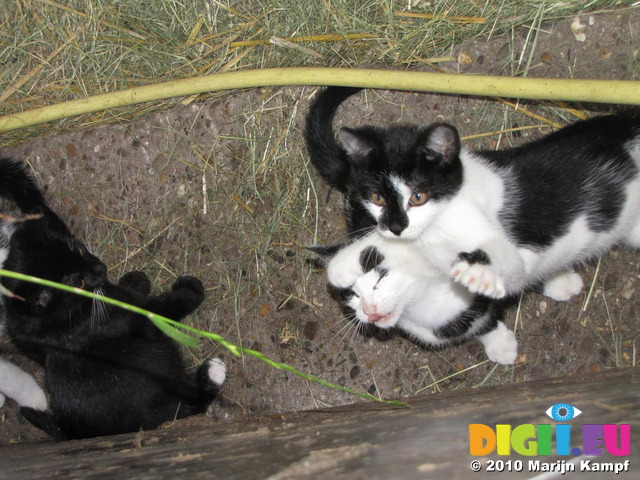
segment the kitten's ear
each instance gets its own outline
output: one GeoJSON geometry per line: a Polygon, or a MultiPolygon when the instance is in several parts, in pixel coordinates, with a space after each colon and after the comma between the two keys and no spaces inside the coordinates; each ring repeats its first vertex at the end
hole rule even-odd
{"type": "Polygon", "coordinates": [[[362,135],[356,130],[344,127],[338,131],[338,136],[347,154],[350,158],[355,160],[364,158],[370,154],[374,149],[375,147],[371,141],[362,135]]]}
{"type": "Polygon", "coordinates": [[[344,245],[342,244],[338,244],[336,245],[332,245],[328,246],[322,245],[306,246],[305,248],[319,256],[322,260],[327,260],[333,257],[344,245]]]}
{"type": "Polygon", "coordinates": [[[331,245],[327,246],[323,245],[306,246],[305,248],[318,256],[318,258],[311,262],[315,268],[325,268],[331,259],[345,244],[338,244],[336,245],[331,245]]]}
{"type": "Polygon", "coordinates": [[[452,163],[459,155],[461,147],[459,135],[457,129],[451,125],[443,123],[431,126],[424,134],[423,141],[420,149],[425,156],[427,160],[434,161],[440,161],[447,164],[452,163]]]}

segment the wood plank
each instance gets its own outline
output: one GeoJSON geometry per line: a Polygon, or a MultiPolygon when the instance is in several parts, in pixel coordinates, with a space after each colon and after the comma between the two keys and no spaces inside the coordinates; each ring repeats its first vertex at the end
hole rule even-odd
{"type": "MultiPolygon", "coordinates": [[[[561,402],[572,404],[582,410],[582,415],[571,422],[573,429],[572,446],[582,446],[581,424],[631,424],[631,457],[602,456],[594,462],[621,462],[630,458],[633,479],[640,473],[640,370],[631,368],[580,377],[560,378],[409,398],[410,408],[393,408],[379,404],[365,403],[327,409],[293,413],[242,424],[216,423],[208,427],[158,429],[154,431],[62,443],[17,444],[0,447],[0,479],[50,479],[54,478],[119,479],[214,478],[234,479],[259,478],[285,479],[302,478],[389,478],[418,479],[492,478],[496,475],[485,471],[488,459],[524,460],[523,472],[510,474],[508,478],[532,478],[534,474],[527,471],[529,458],[514,453],[510,456],[471,457],[469,453],[469,424],[554,424],[544,413],[553,404],[561,402]],[[478,473],[471,472],[470,461],[479,459],[484,469],[478,473]]],[[[534,457],[544,462],[575,459],[555,456],[534,457]]],[[[612,474],[599,473],[596,478],[620,478],[612,474]]]]}

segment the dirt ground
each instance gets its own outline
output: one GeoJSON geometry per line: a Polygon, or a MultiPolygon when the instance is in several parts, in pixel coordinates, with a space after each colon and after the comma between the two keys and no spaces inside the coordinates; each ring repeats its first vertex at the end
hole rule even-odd
{"type": "MultiPolygon", "coordinates": [[[[340,195],[330,193],[309,165],[303,142],[304,116],[316,87],[249,90],[193,102],[123,124],[101,126],[1,149],[0,154],[29,161],[52,206],[109,266],[112,280],[133,269],[146,271],[158,290],[169,286],[178,274],[196,274],[207,287],[207,300],[188,322],[197,328],[221,334],[226,339],[333,383],[388,398],[456,390],[636,366],[640,307],[639,254],[620,248],[580,270],[585,281],[585,292],[564,304],[530,293],[508,311],[506,323],[517,332],[520,356],[515,366],[498,366],[486,360],[482,347],[475,343],[435,351],[415,344],[399,335],[367,336],[358,333],[341,317],[339,308],[325,292],[325,278],[303,246],[319,242],[330,243],[344,238],[340,195]]],[[[524,74],[531,77],[633,79],[640,77],[640,12],[634,11],[581,17],[586,41],[577,41],[567,20],[541,27],[534,42],[526,37],[533,31],[523,28],[509,36],[461,44],[440,67],[450,71],[501,75],[524,74]]],[[[550,131],[543,123],[495,100],[419,93],[367,91],[346,103],[338,115],[338,124],[428,123],[439,118],[457,125],[463,135],[492,134],[465,142],[467,146],[491,148],[517,144],[550,131]],[[503,134],[492,132],[534,126],[503,134]]],[[[176,422],[170,428],[187,428],[194,422],[220,422],[360,401],[358,397],[311,382],[247,356],[238,358],[211,341],[202,341],[200,347],[185,352],[191,365],[213,355],[223,357],[230,371],[221,397],[206,417],[176,422]]],[[[0,408],[0,444],[48,439],[20,418],[13,401],[0,408]]],[[[565,106],[527,102],[521,106],[561,125],[577,119],[565,106]]],[[[0,353],[42,379],[41,369],[22,358],[6,339],[0,339],[0,353]]],[[[573,106],[593,116],[614,106],[573,106]]]]}

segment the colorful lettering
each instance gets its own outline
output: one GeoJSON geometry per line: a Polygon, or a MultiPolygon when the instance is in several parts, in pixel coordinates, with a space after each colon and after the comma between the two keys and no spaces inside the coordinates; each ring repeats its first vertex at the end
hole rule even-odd
{"type": "Polygon", "coordinates": [[[495,453],[501,456],[511,455],[512,451],[523,456],[548,456],[553,454],[552,450],[553,440],[555,435],[555,454],[562,456],[578,456],[582,454],[592,456],[598,456],[608,453],[615,456],[630,456],[630,425],[626,424],[619,425],[611,424],[602,425],[598,424],[588,424],[582,425],[583,447],[571,447],[571,424],[556,424],[555,426],[547,424],[523,424],[515,427],[505,424],[497,424],[495,428],[482,424],[470,424],[469,429],[469,437],[470,455],[475,456],[486,456],[495,453]]]}

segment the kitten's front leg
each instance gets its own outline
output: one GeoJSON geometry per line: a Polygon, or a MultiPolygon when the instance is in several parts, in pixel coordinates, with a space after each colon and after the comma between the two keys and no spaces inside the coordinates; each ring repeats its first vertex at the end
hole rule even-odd
{"type": "Polygon", "coordinates": [[[340,289],[346,289],[351,287],[359,277],[366,273],[363,268],[360,259],[361,255],[358,254],[360,247],[359,243],[354,243],[340,250],[327,264],[326,268],[327,278],[330,284],[340,289]]]}
{"type": "Polygon", "coordinates": [[[471,252],[463,252],[459,254],[451,269],[451,274],[454,280],[458,282],[467,288],[472,292],[493,298],[503,298],[506,294],[505,282],[502,276],[497,273],[488,254],[484,250],[478,249],[471,252]]]}

